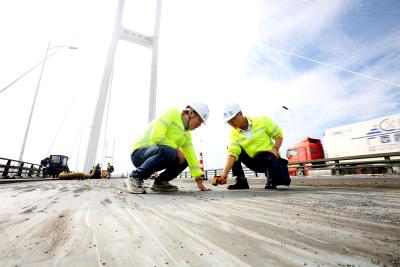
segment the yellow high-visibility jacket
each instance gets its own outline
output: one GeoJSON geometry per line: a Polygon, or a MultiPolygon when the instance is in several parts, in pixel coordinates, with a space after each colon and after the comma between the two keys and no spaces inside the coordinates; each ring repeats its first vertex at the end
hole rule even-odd
{"type": "Polygon", "coordinates": [[[228,156],[234,156],[237,160],[243,148],[247,154],[252,158],[258,152],[270,150],[273,148],[274,144],[273,140],[279,137],[283,138],[282,132],[279,126],[274,123],[269,117],[265,116],[261,116],[252,118],[246,117],[248,121],[251,129],[247,131],[243,131],[239,129],[232,129],[230,137],[230,143],[228,149],[228,156]]]}
{"type": "Polygon", "coordinates": [[[180,148],[184,155],[188,164],[190,171],[192,177],[200,177],[203,173],[199,166],[199,162],[193,147],[190,130],[185,131],[180,111],[176,109],[171,109],[158,117],[150,123],[144,133],[132,146],[132,153],[135,149],[156,145],[162,145],[171,147],[175,149],[180,148]]]}

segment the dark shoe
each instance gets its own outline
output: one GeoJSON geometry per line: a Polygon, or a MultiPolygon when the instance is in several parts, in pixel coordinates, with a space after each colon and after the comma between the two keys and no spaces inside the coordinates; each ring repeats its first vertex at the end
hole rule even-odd
{"type": "Polygon", "coordinates": [[[276,189],[277,188],[276,185],[271,182],[267,182],[266,187],[265,185],[265,189],[276,189]]]}
{"type": "Polygon", "coordinates": [[[134,194],[145,194],[146,192],[144,188],[143,187],[143,180],[139,178],[133,177],[129,177],[124,180],[124,182],[128,192],[134,194]]]}
{"type": "Polygon", "coordinates": [[[165,181],[157,182],[156,181],[153,183],[153,187],[152,185],[151,190],[155,191],[164,192],[172,192],[177,191],[180,189],[176,186],[172,185],[167,181],[165,181]]]}
{"type": "Polygon", "coordinates": [[[249,186],[246,178],[237,178],[236,181],[236,183],[228,186],[227,189],[230,190],[245,189],[249,189],[249,186]]]}

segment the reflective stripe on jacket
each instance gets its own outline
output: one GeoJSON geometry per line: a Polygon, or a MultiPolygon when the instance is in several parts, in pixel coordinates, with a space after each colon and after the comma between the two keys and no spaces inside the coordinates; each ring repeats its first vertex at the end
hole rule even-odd
{"type": "Polygon", "coordinates": [[[143,135],[132,145],[132,152],[139,148],[157,145],[163,145],[171,147],[175,149],[180,148],[184,155],[188,164],[190,171],[192,177],[200,177],[203,173],[200,168],[198,159],[193,147],[192,142],[191,134],[189,130],[185,131],[180,111],[176,109],[171,109],[161,115],[149,124],[143,135]]]}
{"type": "Polygon", "coordinates": [[[264,151],[268,151],[272,149],[274,145],[274,140],[278,137],[283,137],[282,131],[269,117],[265,116],[249,118],[251,117],[246,117],[249,121],[251,128],[249,132],[243,131],[239,129],[232,129],[230,137],[230,142],[228,150],[228,156],[234,156],[237,160],[243,148],[247,154],[252,157],[258,152],[264,151]]]}

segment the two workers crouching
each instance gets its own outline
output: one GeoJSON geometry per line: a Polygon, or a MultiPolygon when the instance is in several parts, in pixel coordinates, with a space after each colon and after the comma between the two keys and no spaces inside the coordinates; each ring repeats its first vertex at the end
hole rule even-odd
{"type": "MultiPolygon", "coordinates": [[[[192,143],[191,132],[206,122],[209,116],[209,109],[203,102],[196,102],[189,105],[183,110],[171,109],[161,115],[150,123],[145,131],[132,146],[131,161],[136,168],[125,181],[128,192],[136,194],[146,193],[142,180],[148,179],[153,173],[163,170],[155,179],[151,189],[155,191],[168,192],[178,191],[178,187],[169,183],[183,171],[188,166],[192,177],[195,177],[198,189],[202,191],[210,191],[203,183],[202,172],[192,143]]],[[[230,103],[224,108],[224,120],[232,127],[226,161],[221,178],[225,181],[231,169],[232,175],[236,177],[236,183],[228,186],[228,190],[241,189],[248,189],[249,185],[242,169],[242,163],[255,172],[266,174],[267,179],[265,189],[275,189],[277,185],[284,185],[289,186],[290,180],[286,160],[280,158],[279,149],[282,143],[283,137],[281,129],[268,116],[250,117],[244,116],[238,104],[230,103]]]]}

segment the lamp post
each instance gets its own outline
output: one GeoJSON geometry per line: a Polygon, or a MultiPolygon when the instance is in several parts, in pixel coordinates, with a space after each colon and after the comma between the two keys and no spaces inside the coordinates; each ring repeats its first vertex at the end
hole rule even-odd
{"type": "Polygon", "coordinates": [[[49,50],[56,48],[61,48],[78,49],[77,47],[69,46],[58,46],[50,47],[51,43],[49,40],[45,56],[42,62],[42,65],[39,78],[37,85],[36,90],[33,101],[29,117],[25,133],[20,153],[19,157],[19,161],[22,161],[23,156],[27,139],[28,134],[30,127],[32,117],[36,101],[37,96],[39,89],[44,68],[45,64],[46,61],[49,56],[48,55],[49,50]]]}

